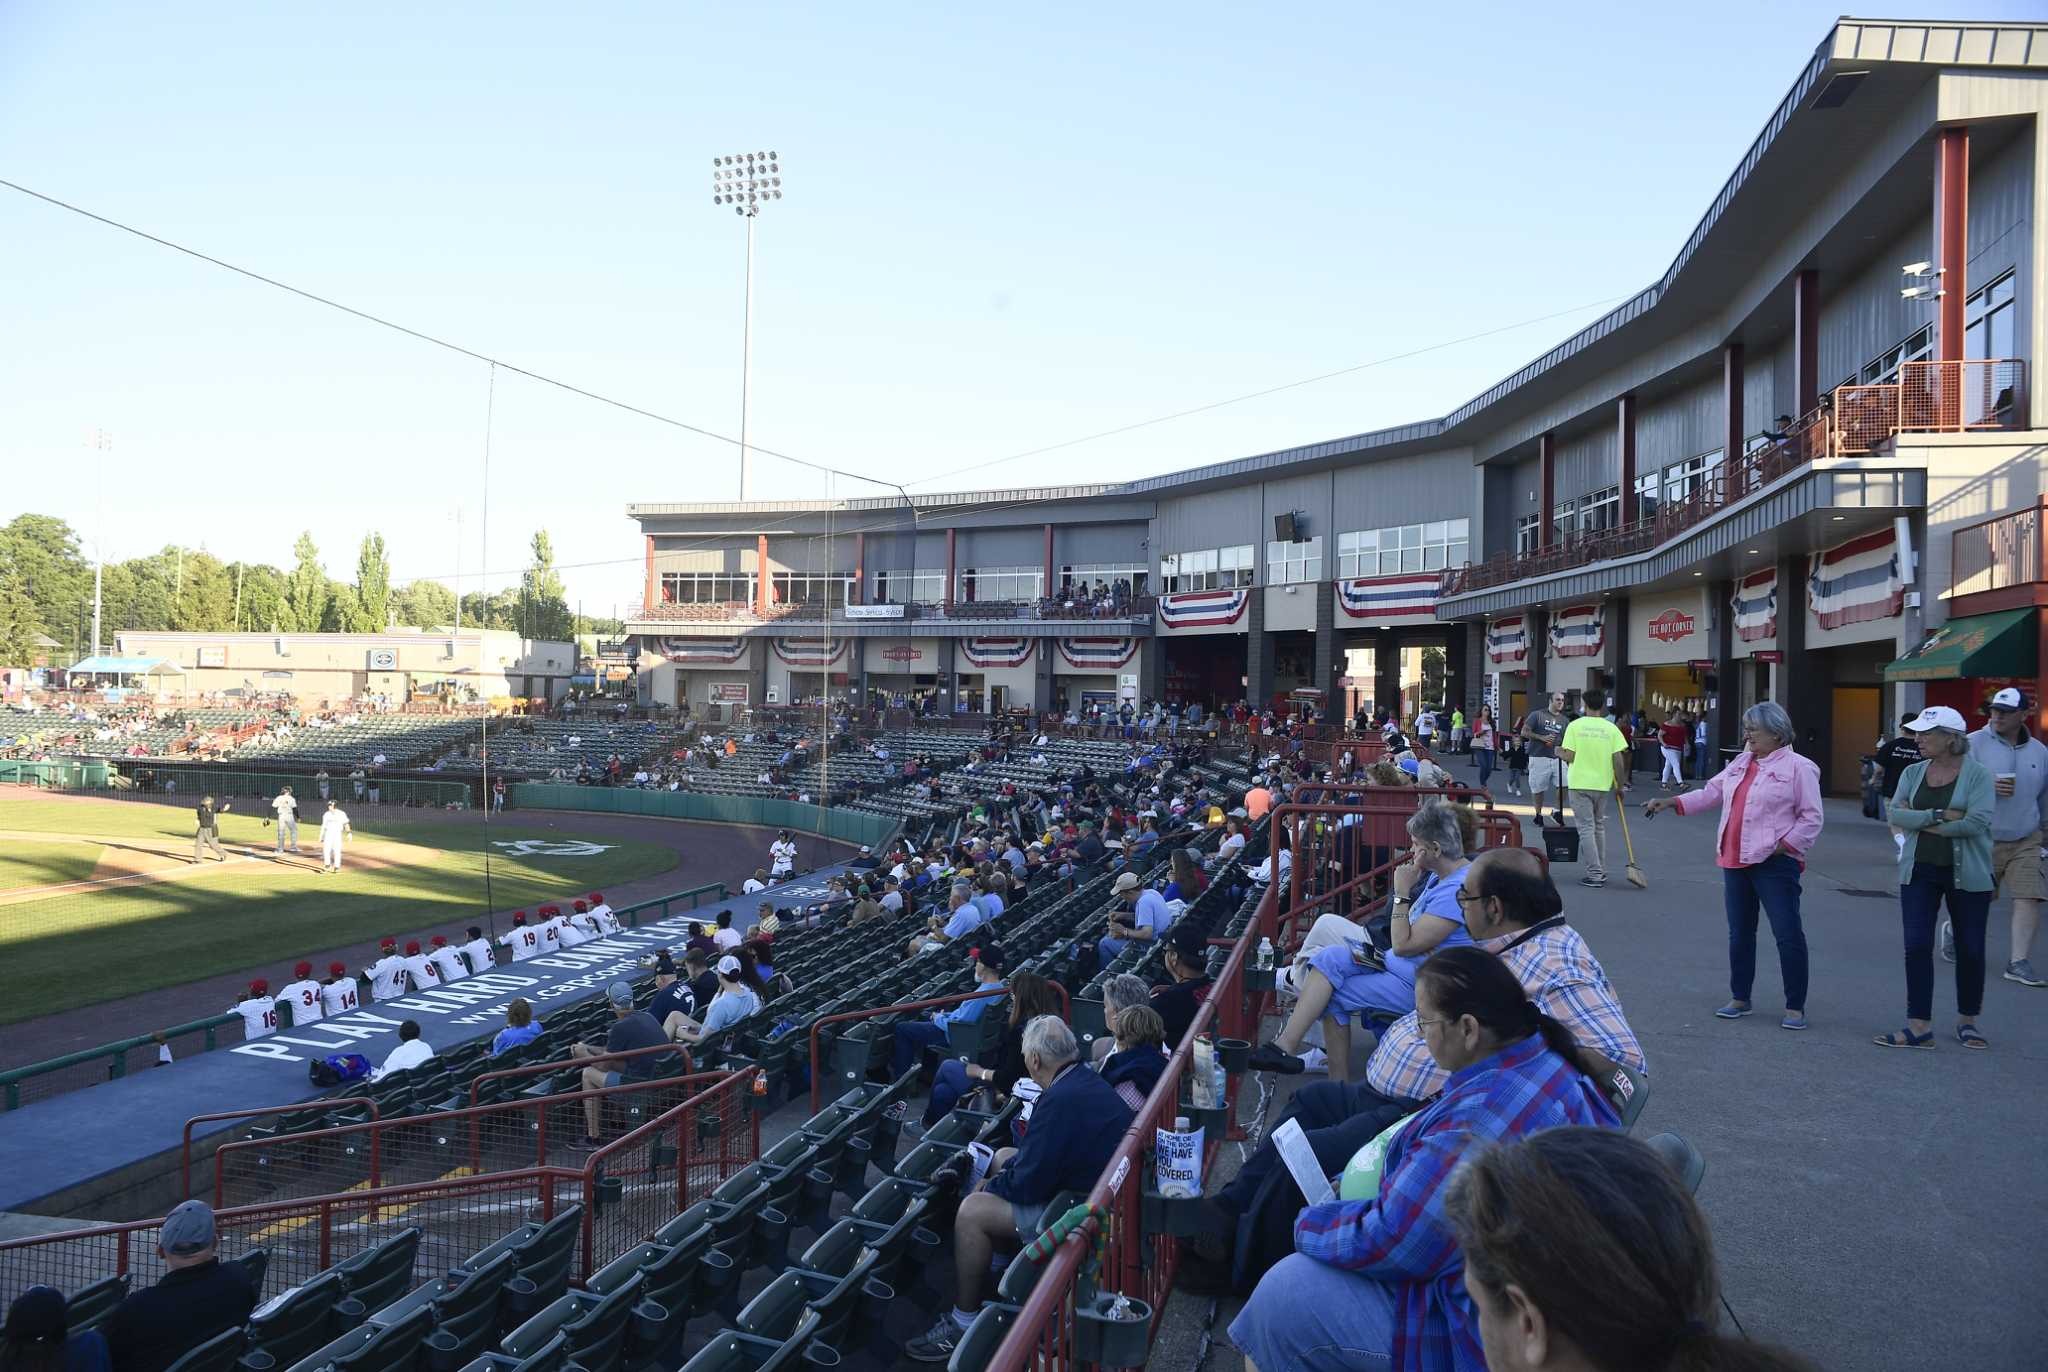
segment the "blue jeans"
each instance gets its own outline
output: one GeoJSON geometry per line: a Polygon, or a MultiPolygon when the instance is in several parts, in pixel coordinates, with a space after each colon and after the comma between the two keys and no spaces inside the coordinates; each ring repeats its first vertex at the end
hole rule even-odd
{"type": "Polygon", "coordinates": [[[1795,858],[1780,853],[1752,866],[1723,870],[1725,907],[1729,930],[1730,986],[1732,1000],[1749,1003],[1755,977],[1759,905],[1768,918],[1777,945],[1784,988],[1784,1000],[1787,1010],[1804,1011],[1808,987],[1808,951],[1800,915],[1800,868],[1795,858]]]}
{"type": "Polygon", "coordinates": [[[1390,1367],[1396,1312],[1394,1289],[1385,1283],[1294,1253],[1266,1273],[1228,1331],[1233,1344],[1262,1372],[1373,1372],[1390,1367]]]}
{"type": "Polygon", "coordinates": [[[1956,956],[1956,994],[1958,1015],[1971,1019],[1981,1012],[1986,973],[1986,931],[1994,892],[1956,890],[1953,867],[1916,862],[1911,879],[1900,887],[1909,1020],[1931,1020],[1934,982],[1933,951],[1938,913],[1945,903],[1953,927],[1956,956]]]}
{"type": "Polygon", "coordinates": [[[1485,788],[1495,767],[1495,751],[1489,748],[1473,748],[1472,753],[1477,763],[1479,787],[1485,788]]]}
{"type": "Polygon", "coordinates": [[[945,1045],[949,1040],[946,1030],[931,1020],[899,1022],[893,1029],[891,1079],[899,1079],[918,1062],[925,1047],[945,1045]]]}
{"type": "Polygon", "coordinates": [[[948,1059],[940,1064],[933,1083],[927,1108],[922,1121],[928,1128],[943,1119],[969,1091],[970,1087],[965,1065],[957,1059],[948,1059]]]}

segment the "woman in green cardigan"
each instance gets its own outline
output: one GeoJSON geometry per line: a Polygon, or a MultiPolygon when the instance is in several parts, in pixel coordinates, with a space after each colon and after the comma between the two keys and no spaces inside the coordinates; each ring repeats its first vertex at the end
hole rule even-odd
{"type": "Polygon", "coordinates": [[[1932,705],[1904,727],[1916,734],[1922,760],[1905,768],[1890,800],[1887,820],[1900,841],[1898,862],[1907,986],[1906,1023],[1900,1031],[1875,1036],[1878,1046],[1932,1049],[1933,951],[1937,918],[1944,902],[1953,925],[1956,950],[1957,1040],[1969,1049],[1985,1049],[1990,1045],[1975,1026],[1984,991],[1986,927],[1995,885],[1991,868],[1994,780],[1989,770],[1969,756],[1967,724],[1955,709],[1932,705]]]}

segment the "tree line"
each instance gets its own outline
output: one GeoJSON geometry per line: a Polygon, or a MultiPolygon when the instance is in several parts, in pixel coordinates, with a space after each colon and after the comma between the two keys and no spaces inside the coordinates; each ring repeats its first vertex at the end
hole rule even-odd
{"type": "MultiPolygon", "coordinates": [[[[288,570],[264,563],[225,562],[204,549],[172,545],[147,556],[104,564],[101,579],[101,651],[109,651],[116,631],[374,632],[391,627],[441,628],[457,623],[457,596],[447,585],[426,578],[393,586],[385,539],[375,531],[365,534],[357,550],[353,581],[328,576],[310,532],[299,535],[288,570]]],[[[24,513],[0,528],[0,665],[24,665],[45,656],[51,666],[65,666],[90,650],[94,569],[77,533],[63,519],[24,513]]],[[[568,604],[548,533],[541,529],[531,539],[529,565],[515,586],[461,596],[461,625],[506,630],[532,638],[568,640],[577,632],[618,633],[618,620],[578,618],[568,604]]]]}

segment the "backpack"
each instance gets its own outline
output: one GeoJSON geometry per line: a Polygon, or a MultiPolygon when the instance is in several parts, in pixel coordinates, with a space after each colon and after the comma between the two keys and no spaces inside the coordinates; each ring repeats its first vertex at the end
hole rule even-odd
{"type": "Polygon", "coordinates": [[[325,1088],[340,1085],[344,1083],[368,1078],[372,1070],[366,1056],[352,1053],[316,1058],[309,1065],[309,1079],[314,1086],[325,1088]]]}

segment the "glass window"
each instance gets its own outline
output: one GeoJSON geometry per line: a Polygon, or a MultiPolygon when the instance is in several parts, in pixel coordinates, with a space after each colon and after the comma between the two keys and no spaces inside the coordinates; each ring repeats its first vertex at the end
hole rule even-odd
{"type": "Polygon", "coordinates": [[[943,568],[931,570],[902,570],[876,572],[874,579],[874,597],[877,603],[895,603],[938,604],[943,603],[946,577],[943,568]]]}
{"type": "Polygon", "coordinates": [[[755,576],[750,575],[704,572],[686,573],[663,573],[660,580],[661,602],[668,604],[720,604],[743,605],[752,602],[755,592],[755,576]]]}
{"type": "Polygon", "coordinates": [[[956,598],[961,601],[984,602],[1027,602],[1039,599],[1043,578],[1042,570],[1034,568],[1000,568],[988,569],[970,568],[962,570],[956,598]]]}
{"type": "Polygon", "coordinates": [[[1516,524],[1515,550],[1518,555],[1527,555],[1537,551],[1540,544],[1540,516],[1535,514],[1518,517],[1516,524]]]}
{"type": "Polygon", "coordinates": [[[1274,585],[1319,581],[1322,576],[1322,536],[1314,536],[1305,540],[1293,542],[1269,542],[1267,546],[1267,584],[1274,585]]]}
{"type": "MultiPolygon", "coordinates": [[[[1346,579],[1461,566],[1469,559],[1469,518],[1458,518],[1340,534],[1338,542],[1338,577],[1346,579]]],[[[1321,580],[1319,572],[1307,579],[1321,580]]]]}
{"type": "Polygon", "coordinates": [[[849,597],[852,580],[848,575],[789,573],[772,573],[771,586],[775,603],[785,605],[843,606],[849,597]]]}
{"type": "Polygon", "coordinates": [[[1583,533],[1593,533],[1615,528],[1619,521],[1619,486],[1615,485],[1592,493],[1580,499],[1578,503],[1578,529],[1583,533]]]}

